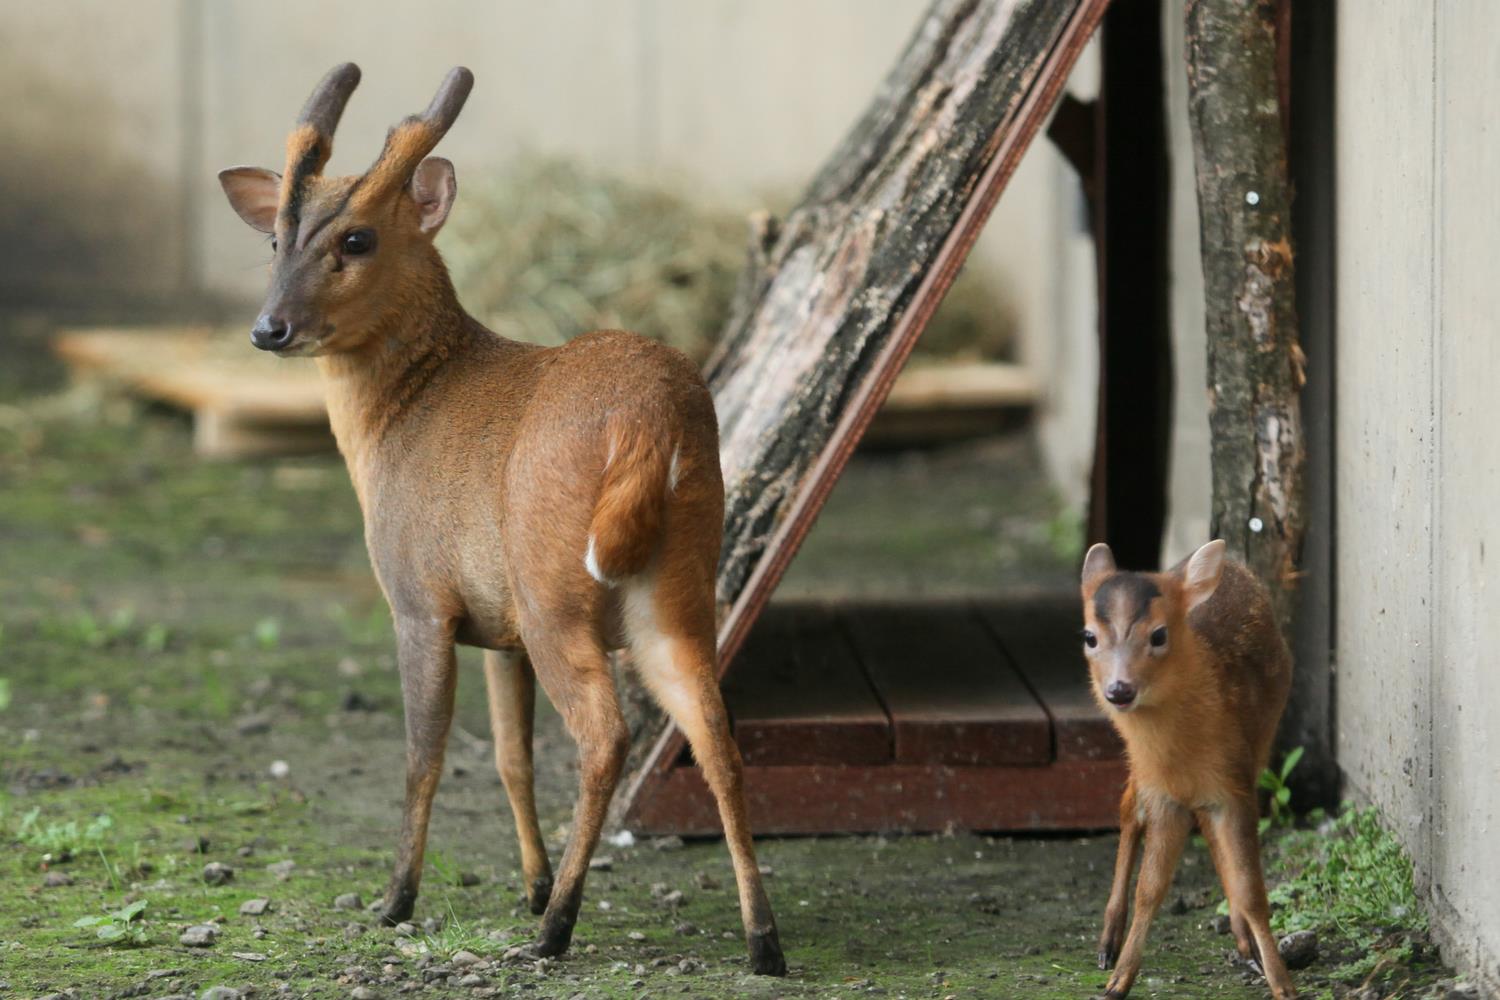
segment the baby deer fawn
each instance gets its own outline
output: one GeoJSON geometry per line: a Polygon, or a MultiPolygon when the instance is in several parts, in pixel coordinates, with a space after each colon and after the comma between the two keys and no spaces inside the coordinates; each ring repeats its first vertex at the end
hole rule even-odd
{"type": "Polygon", "coordinates": [[[1291,683],[1291,658],[1274,617],[1265,588],[1245,567],[1225,560],[1225,543],[1216,539],[1164,574],[1118,571],[1109,547],[1099,543],[1089,550],[1082,570],[1083,640],[1095,695],[1125,742],[1131,772],[1121,803],[1121,838],[1098,951],[1100,969],[1113,969],[1105,996],[1125,998],[1139,973],[1148,928],[1167,891],[1195,819],[1205,837],[1229,904],[1231,923],[1240,955],[1258,962],[1277,1000],[1297,996],[1270,928],[1258,833],[1257,777],[1266,764],[1291,683]],[[1129,933],[1125,933],[1130,878],[1144,840],[1144,853],[1129,933]]]}
{"type": "Polygon", "coordinates": [[[627,647],[643,682],[687,736],[718,803],[739,890],[741,912],[754,972],[779,975],[787,970],[753,848],[742,790],[742,766],[717,684],[714,587],[724,507],[715,412],[702,376],[683,354],[630,333],[599,331],[552,349],[506,340],[464,313],[433,240],[455,200],[453,164],[428,155],[453,123],[473,84],[467,68],[451,71],[426,111],[395,124],[373,166],[360,177],[323,177],[334,129],[361,74],[347,63],[330,71],[311,96],[287,142],[285,173],[237,166],[219,174],[228,200],[245,222],[271,237],[270,291],[250,334],[254,346],[281,355],[313,356],[324,375],[331,424],[363,510],[370,559],[394,618],[406,724],[406,787],[401,836],[382,915],[389,924],[409,918],[418,892],[428,825],[455,704],[455,642],[483,648],[496,762],[514,813],[531,909],[544,915],[535,951],[546,957],[564,952],[571,940],[590,860],[625,759],[628,738],[606,650],[627,647]],[[580,752],[580,790],[570,838],[554,885],[534,803],[532,727],[536,680],[555,704],[580,752]]]}

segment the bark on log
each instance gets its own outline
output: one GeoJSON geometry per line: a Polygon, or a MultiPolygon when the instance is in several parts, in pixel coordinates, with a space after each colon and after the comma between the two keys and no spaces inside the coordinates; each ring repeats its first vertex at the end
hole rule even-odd
{"type": "Polygon", "coordinates": [[[721,346],[707,368],[721,423],[721,457],[726,483],[726,534],[719,572],[719,599],[729,606],[744,588],[782,515],[825,446],[852,392],[890,335],[959,218],[1064,28],[1086,0],[937,0],[875,99],[814,181],[800,204],[780,223],[763,216],[754,222],[748,263],[721,346]]]}
{"type": "Polygon", "coordinates": [[[1279,98],[1276,0],[1190,0],[1186,7],[1189,97],[1199,205],[1207,317],[1208,384],[1212,441],[1212,531],[1268,584],[1283,630],[1289,632],[1303,530],[1302,481],[1304,454],[1299,395],[1305,379],[1297,329],[1284,106],[1279,98]]]}

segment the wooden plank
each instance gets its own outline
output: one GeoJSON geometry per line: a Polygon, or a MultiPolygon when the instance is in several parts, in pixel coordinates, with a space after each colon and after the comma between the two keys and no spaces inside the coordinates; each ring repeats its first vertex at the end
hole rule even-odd
{"type": "Polygon", "coordinates": [[[989,631],[968,606],[894,605],[850,608],[842,619],[863,667],[892,720],[896,763],[969,765],[1044,764],[1051,760],[1052,736],[1049,718],[989,631]]]}
{"type": "Polygon", "coordinates": [[[1078,638],[1082,618],[1077,597],[1059,595],[1055,597],[1036,597],[981,604],[979,610],[999,641],[1052,718],[1057,761],[1085,761],[1117,758],[1123,755],[1122,741],[1092,696],[1078,638]]]}
{"type": "MultiPolygon", "coordinates": [[[[1044,767],[950,767],[939,765],[746,767],[745,786],[751,826],[760,835],[885,832],[937,832],[955,828],[980,831],[1042,831],[1114,829],[1118,823],[1118,806],[1127,772],[1122,759],[1057,763],[1044,767]]],[[[643,790],[625,817],[626,825],[638,833],[710,836],[722,833],[715,803],[696,767],[677,767],[643,790]]]]}
{"type": "Polygon", "coordinates": [[[757,764],[877,764],[891,760],[891,723],[859,666],[853,650],[831,610],[811,605],[789,605],[772,608],[752,632],[743,655],[723,682],[724,697],[734,723],[735,735],[745,762],[757,764]]]}

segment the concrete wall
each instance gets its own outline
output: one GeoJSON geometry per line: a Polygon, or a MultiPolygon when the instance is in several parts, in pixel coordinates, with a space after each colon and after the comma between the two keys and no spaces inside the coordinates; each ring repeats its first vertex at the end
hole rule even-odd
{"type": "Polygon", "coordinates": [[[1417,860],[1419,876],[1450,957],[1479,971],[1492,989],[1500,989],[1500,738],[1500,675],[1491,659],[1493,628],[1487,620],[1489,560],[1500,558],[1496,498],[1500,496],[1500,396],[1493,387],[1500,368],[1500,285],[1494,275],[1500,204],[1500,136],[1492,98],[1500,74],[1500,6],[1460,2],[1414,3],[1407,0],[1342,0],[1339,6],[1337,56],[1337,582],[1338,756],[1355,793],[1379,805],[1417,860]]]}
{"type": "MultiPolygon", "coordinates": [[[[340,129],[331,170],[356,171],[370,163],[392,121],[424,106],[444,72],[456,62],[473,67],[478,83],[461,120],[442,146],[464,178],[501,167],[521,151],[567,156],[603,168],[667,182],[745,209],[793,199],[861,110],[914,28],[929,0],[643,0],[459,1],[423,7],[392,0],[338,0],[312,5],[285,0],[138,0],[127,5],[98,0],[53,4],[0,0],[0,131],[8,147],[0,178],[0,302],[60,301],[101,292],[171,302],[200,290],[252,302],[262,290],[265,247],[226,207],[214,176],[223,166],[248,163],[279,168],[283,137],[315,80],[338,60],[355,59],[366,72],[340,129]]],[[[1062,308],[1054,240],[1065,167],[1044,141],[1023,164],[980,244],[974,265],[1015,313],[1023,356],[1049,374],[1091,364],[1091,341],[1059,350],[1051,335],[1062,308]]],[[[1091,446],[1091,432],[1070,441],[1074,467],[1091,446]]],[[[1075,498],[1085,481],[1072,475],[1075,498]]],[[[1054,405],[1074,406],[1071,392],[1054,405]]]]}

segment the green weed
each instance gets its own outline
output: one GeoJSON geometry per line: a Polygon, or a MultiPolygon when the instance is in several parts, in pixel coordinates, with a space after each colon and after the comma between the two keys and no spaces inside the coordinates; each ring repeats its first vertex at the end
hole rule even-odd
{"type": "Polygon", "coordinates": [[[75,921],[73,926],[79,928],[93,928],[98,939],[108,944],[124,944],[134,946],[144,946],[150,944],[150,937],[141,918],[148,905],[147,900],[140,899],[102,915],[85,916],[75,921]]]}
{"type": "Polygon", "coordinates": [[[1304,748],[1299,746],[1286,753],[1279,771],[1268,767],[1261,772],[1259,786],[1270,793],[1269,804],[1270,815],[1260,820],[1260,831],[1263,835],[1270,827],[1290,826],[1295,818],[1291,803],[1291,790],[1287,783],[1291,774],[1304,755],[1304,748]]]}
{"type": "Polygon", "coordinates": [[[37,806],[23,814],[12,838],[23,845],[43,852],[42,863],[50,863],[67,860],[80,851],[107,843],[112,837],[114,821],[108,814],[101,814],[81,828],[76,820],[44,823],[41,818],[41,807],[37,806]]]}

